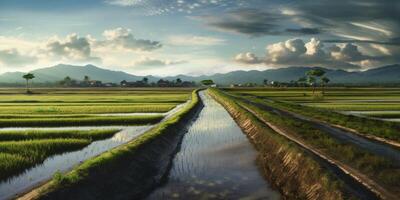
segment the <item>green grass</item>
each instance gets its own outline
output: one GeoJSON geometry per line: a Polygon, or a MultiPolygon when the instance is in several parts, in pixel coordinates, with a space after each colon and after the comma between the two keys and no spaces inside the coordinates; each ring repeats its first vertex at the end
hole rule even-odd
{"type": "Polygon", "coordinates": [[[115,129],[110,129],[106,130],[27,130],[19,131],[21,130],[5,131],[0,131],[0,141],[16,141],[23,140],[46,139],[53,139],[60,138],[69,139],[67,138],[74,139],[81,139],[96,140],[105,139],[110,137],[115,134],[119,130],[115,129]]]}
{"type": "Polygon", "coordinates": [[[176,127],[181,120],[189,114],[189,113],[199,102],[196,90],[192,94],[192,99],[190,103],[167,120],[162,122],[136,139],[124,145],[118,147],[86,161],[67,174],[63,175],[59,174],[60,173],[55,174],[50,186],[40,192],[48,195],[48,193],[73,185],[79,185],[80,182],[90,177],[93,177],[100,168],[102,172],[110,174],[115,170],[117,166],[132,158],[137,150],[143,145],[148,144],[161,135],[171,131],[177,131],[176,127]]]}
{"type": "Polygon", "coordinates": [[[4,142],[0,142],[0,180],[9,177],[35,165],[44,161],[49,156],[61,153],[80,149],[90,144],[92,142],[87,139],[46,139],[44,140],[37,140],[17,141],[19,142],[12,141],[4,142]]]}
{"type": "Polygon", "coordinates": [[[380,112],[382,113],[376,112],[372,113],[364,113],[361,115],[372,117],[380,118],[389,119],[400,118],[400,112],[394,113],[388,113],[380,112]]]}
{"type": "MultiPolygon", "coordinates": [[[[345,143],[314,127],[311,123],[301,122],[293,118],[283,117],[273,112],[267,111],[245,102],[239,99],[235,99],[239,104],[248,107],[260,115],[264,119],[272,123],[288,130],[298,138],[300,138],[305,142],[335,159],[347,164],[352,167],[358,170],[372,179],[375,180],[386,188],[395,193],[400,192],[400,188],[398,188],[398,180],[400,180],[400,169],[392,163],[392,161],[357,147],[357,146],[349,143],[345,143]]],[[[247,97],[247,100],[264,103],[257,99],[247,97]]]]}
{"type": "Polygon", "coordinates": [[[164,115],[141,115],[143,116],[137,115],[139,116],[98,116],[82,118],[38,118],[40,119],[34,118],[10,119],[0,119],[0,127],[47,127],[70,126],[84,126],[107,125],[141,125],[152,124],[157,123],[163,119],[164,115]]]}
{"type": "Polygon", "coordinates": [[[0,180],[5,179],[43,162],[47,158],[53,155],[80,149],[88,145],[93,141],[111,137],[120,130],[114,129],[107,130],[86,130],[82,131],[70,130],[56,131],[50,130],[40,130],[18,131],[0,131],[0,180]]]}
{"type": "Polygon", "coordinates": [[[114,103],[116,104],[99,105],[93,104],[89,105],[81,104],[77,104],[72,106],[68,104],[55,106],[51,105],[38,105],[34,106],[30,105],[0,105],[0,115],[3,114],[7,115],[8,114],[20,115],[25,114],[37,114],[45,115],[52,114],[50,115],[63,114],[88,114],[111,113],[132,113],[141,112],[146,113],[155,112],[159,113],[166,112],[174,108],[177,104],[166,103],[162,104],[124,104],[114,103]]]}
{"type": "Polygon", "coordinates": [[[268,127],[240,105],[242,102],[227,95],[216,89],[212,89],[208,92],[231,113],[235,116],[237,122],[245,127],[244,129],[252,130],[254,133],[249,135],[254,141],[257,150],[261,153],[262,159],[266,159],[263,168],[267,170],[267,175],[272,180],[272,184],[278,184],[278,187],[286,188],[285,194],[286,195],[293,195],[286,198],[290,199],[293,198],[306,199],[310,193],[309,189],[319,184],[320,188],[315,195],[322,199],[349,199],[349,196],[345,197],[344,194],[343,183],[335,177],[299,147],[286,138],[278,134],[268,127]],[[301,188],[307,188],[304,192],[301,188]],[[301,183],[302,187],[297,187],[301,183]],[[269,172],[268,169],[274,170],[269,172]],[[252,124],[251,128],[248,124],[252,124]],[[292,188],[291,190],[287,188],[292,188]]]}
{"type": "MultiPolygon", "coordinates": [[[[309,117],[350,128],[356,130],[360,133],[366,135],[371,135],[395,141],[400,142],[400,123],[396,122],[383,121],[350,115],[340,113],[328,108],[317,107],[309,106],[304,106],[292,101],[282,100],[279,98],[274,98],[266,97],[271,100],[272,98],[273,102],[262,99],[267,96],[250,94],[254,91],[251,88],[248,93],[244,90],[239,90],[240,92],[230,89],[232,90],[228,90],[230,93],[247,98],[253,101],[296,113],[309,117]]],[[[363,104],[365,105],[359,107],[361,111],[370,110],[375,110],[373,109],[369,109],[368,104],[363,104]]],[[[400,104],[392,105],[388,106],[383,104],[380,109],[385,106],[389,110],[393,110],[393,106],[400,105],[400,104]]],[[[287,92],[278,90],[274,92],[276,93],[287,92]]],[[[379,106],[378,102],[371,106],[379,106]]],[[[385,92],[392,91],[386,88],[385,92]]],[[[361,91],[367,90],[366,88],[361,91]]],[[[321,104],[327,104],[325,103],[318,103],[321,104]]],[[[351,104],[348,105],[350,108],[351,104]]],[[[351,107],[354,109],[354,106],[351,107]]]]}
{"type": "Polygon", "coordinates": [[[325,108],[333,110],[344,111],[391,111],[396,110],[400,111],[400,103],[307,103],[306,105],[313,107],[321,108],[325,108]]]}

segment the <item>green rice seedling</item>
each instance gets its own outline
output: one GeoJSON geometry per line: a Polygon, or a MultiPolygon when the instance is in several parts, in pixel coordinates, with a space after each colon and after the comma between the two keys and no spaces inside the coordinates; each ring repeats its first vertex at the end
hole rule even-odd
{"type": "Polygon", "coordinates": [[[161,113],[166,112],[174,108],[177,104],[111,104],[103,106],[91,105],[90,106],[77,104],[72,106],[71,105],[57,106],[23,106],[19,105],[15,106],[2,106],[0,103],[0,114],[46,114],[50,115],[59,114],[90,114],[113,113],[133,113],[140,112],[147,113],[154,112],[161,113]]]}
{"type": "Polygon", "coordinates": [[[49,193],[63,188],[68,185],[78,185],[81,181],[94,176],[101,168],[101,172],[110,173],[127,160],[131,159],[140,148],[143,145],[151,143],[156,138],[171,131],[176,131],[176,127],[181,120],[188,115],[195,106],[199,104],[199,99],[196,91],[192,93],[192,101],[171,117],[157,125],[134,140],[124,145],[118,147],[86,161],[67,174],[63,175],[59,174],[55,176],[51,182],[50,187],[45,190],[41,190],[41,193],[49,193]]]}
{"type": "Polygon", "coordinates": [[[44,140],[37,140],[15,141],[0,142],[0,180],[9,177],[37,164],[42,162],[49,156],[61,153],[80,149],[86,146],[92,142],[87,139],[46,139],[44,140]]]}
{"type": "Polygon", "coordinates": [[[100,116],[81,118],[41,118],[37,119],[33,118],[21,119],[0,119],[0,127],[46,127],[69,126],[80,126],[103,125],[140,125],[153,124],[158,122],[163,119],[163,115],[145,115],[141,116],[100,116]]]}
{"type": "MultiPolygon", "coordinates": [[[[372,135],[378,137],[399,142],[400,140],[400,134],[398,134],[400,129],[400,123],[396,122],[392,122],[373,119],[369,119],[364,117],[358,117],[353,115],[349,115],[338,112],[336,112],[331,109],[321,107],[305,106],[295,103],[287,101],[282,101],[278,98],[273,101],[269,101],[270,98],[266,99],[263,97],[256,96],[254,95],[246,96],[238,95],[255,102],[268,105],[299,114],[312,118],[319,120],[325,121],[329,123],[338,125],[350,128],[355,130],[360,133],[368,136],[372,135]]],[[[367,104],[360,106],[360,109],[364,110],[368,109],[367,104]]],[[[393,111],[393,105],[382,105],[388,107],[386,108],[393,111]]],[[[350,109],[354,109],[354,105],[353,107],[350,109]]]]}
{"type": "Polygon", "coordinates": [[[75,139],[82,139],[97,140],[109,138],[119,131],[118,129],[110,129],[106,130],[27,130],[19,131],[21,130],[9,131],[0,131],[0,141],[18,141],[23,140],[44,139],[54,139],[61,138],[68,139],[66,138],[75,139]]]}

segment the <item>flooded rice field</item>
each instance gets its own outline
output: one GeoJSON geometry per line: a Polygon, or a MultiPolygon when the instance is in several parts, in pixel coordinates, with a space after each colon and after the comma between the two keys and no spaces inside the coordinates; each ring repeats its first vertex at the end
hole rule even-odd
{"type": "Polygon", "coordinates": [[[163,185],[148,196],[148,199],[256,199],[280,199],[279,193],[271,189],[269,185],[259,171],[256,165],[256,159],[257,153],[244,134],[225,109],[205,93],[201,91],[200,96],[204,103],[204,107],[198,118],[192,125],[184,137],[179,151],[173,161],[170,172],[163,185]]]}
{"type": "MultiPolygon", "coordinates": [[[[99,141],[95,141],[86,147],[80,150],[57,155],[47,158],[43,163],[31,168],[20,174],[0,182],[0,199],[10,199],[21,193],[28,191],[36,186],[49,180],[57,171],[61,172],[65,172],[72,169],[75,166],[90,158],[98,155],[106,151],[121,145],[130,141],[144,133],[155,125],[149,125],[147,126],[84,126],[62,127],[54,127],[50,128],[46,127],[18,127],[0,128],[0,130],[70,130],[113,129],[120,129],[120,131],[111,138],[99,141]]],[[[162,121],[166,120],[178,111],[190,101],[188,101],[175,107],[175,108],[166,113],[161,113],[165,116],[162,121]]]]}
{"type": "Polygon", "coordinates": [[[382,111],[376,110],[378,111],[341,111],[340,113],[346,114],[347,115],[351,115],[373,119],[385,121],[400,122],[400,118],[398,118],[399,115],[400,117],[400,111],[398,110],[380,110],[382,111]],[[373,116],[377,114],[379,114],[383,115],[387,114],[389,116],[387,117],[375,117],[373,116]],[[397,117],[390,117],[391,113],[392,115],[396,115],[397,117]]]}
{"type": "Polygon", "coordinates": [[[0,182],[0,199],[9,199],[20,193],[25,192],[42,183],[50,179],[56,171],[64,172],[69,170],[73,167],[88,159],[98,155],[108,150],[130,141],[131,140],[140,135],[152,127],[153,126],[140,126],[132,127],[134,126],[125,128],[116,134],[111,138],[104,140],[94,142],[80,150],[53,156],[47,159],[41,164],[27,170],[23,173],[4,181],[0,182]]]}

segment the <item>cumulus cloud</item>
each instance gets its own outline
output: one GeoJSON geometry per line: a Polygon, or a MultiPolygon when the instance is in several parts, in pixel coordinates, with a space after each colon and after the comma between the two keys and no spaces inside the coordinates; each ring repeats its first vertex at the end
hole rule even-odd
{"type": "Polygon", "coordinates": [[[134,62],[133,65],[134,67],[138,67],[149,68],[166,66],[175,65],[186,63],[186,61],[179,61],[163,60],[146,57],[142,57],[142,58],[134,62]]]}
{"type": "Polygon", "coordinates": [[[207,46],[220,45],[225,43],[225,40],[220,38],[204,36],[188,35],[177,35],[173,36],[170,36],[168,39],[168,43],[173,44],[171,45],[188,46],[207,46]]]}
{"type": "Polygon", "coordinates": [[[315,38],[311,38],[309,42],[305,42],[301,39],[290,39],[285,41],[267,45],[265,57],[261,58],[256,57],[253,53],[242,53],[237,55],[235,59],[238,62],[248,64],[256,64],[263,63],[268,66],[276,66],[276,67],[292,65],[293,66],[319,66],[340,69],[358,69],[362,67],[370,67],[371,64],[381,59],[381,57],[376,57],[365,55],[359,50],[358,46],[350,43],[342,45],[333,45],[325,47],[325,44],[321,41],[315,38]]]}
{"type": "Polygon", "coordinates": [[[124,49],[138,51],[150,51],[158,49],[162,47],[162,46],[161,42],[142,39],[136,39],[131,32],[131,30],[129,29],[119,27],[119,28],[107,30],[104,31],[103,35],[106,39],[103,41],[96,42],[100,45],[104,46],[108,46],[119,49],[124,49]]]}
{"type": "Polygon", "coordinates": [[[259,64],[263,62],[263,61],[258,58],[254,53],[248,52],[246,53],[238,53],[240,54],[236,55],[235,60],[237,62],[245,64],[259,64]]]}
{"type": "MultiPolygon", "coordinates": [[[[20,38],[0,36],[0,63],[10,68],[26,65],[31,68],[34,64],[43,65],[51,65],[59,63],[82,64],[92,63],[95,64],[101,64],[105,60],[111,65],[122,65],[129,62],[126,58],[129,56],[149,54],[148,53],[163,46],[160,42],[142,39],[136,39],[129,29],[121,28],[117,28],[103,31],[103,37],[97,38],[90,36],[81,36],[75,33],[70,34],[64,37],[54,36],[45,40],[32,42],[20,38]],[[115,61],[110,64],[110,60],[115,61]],[[119,59],[119,56],[124,57],[119,59]]],[[[172,64],[167,62],[163,64],[172,64]]]]}
{"type": "Polygon", "coordinates": [[[48,41],[47,42],[42,50],[42,52],[50,59],[55,60],[66,61],[64,60],[71,61],[81,61],[85,62],[98,61],[101,59],[96,57],[92,56],[91,45],[89,42],[88,38],[84,37],[80,37],[76,34],[70,34],[64,39],[53,38],[48,41]]]}
{"type": "Polygon", "coordinates": [[[35,63],[37,62],[37,58],[33,56],[25,55],[21,54],[17,49],[6,49],[4,50],[0,50],[0,64],[7,67],[22,67],[25,65],[35,63]]]}

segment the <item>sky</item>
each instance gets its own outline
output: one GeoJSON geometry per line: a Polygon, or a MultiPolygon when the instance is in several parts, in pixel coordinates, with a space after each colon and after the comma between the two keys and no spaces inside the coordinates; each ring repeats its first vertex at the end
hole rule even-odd
{"type": "Polygon", "coordinates": [[[92,64],[112,70],[119,70],[138,75],[155,75],[162,76],[182,74],[195,75],[222,73],[238,70],[262,70],[293,66],[315,66],[352,71],[369,69],[386,65],[400,63],[400,0],[394,0],[215,0],[24,0],[0,0],[0,73],[15,71],[28,71],[63,63],[77,65],[92,64]]]}

